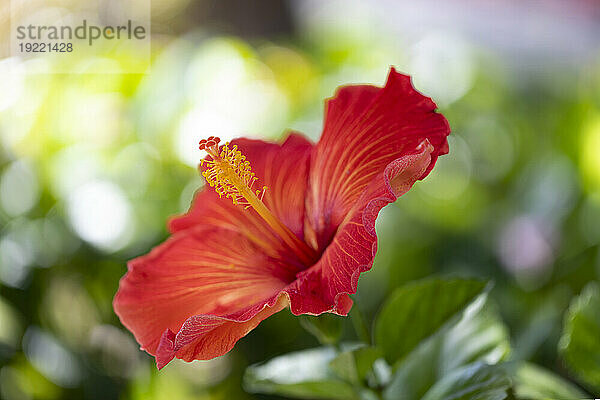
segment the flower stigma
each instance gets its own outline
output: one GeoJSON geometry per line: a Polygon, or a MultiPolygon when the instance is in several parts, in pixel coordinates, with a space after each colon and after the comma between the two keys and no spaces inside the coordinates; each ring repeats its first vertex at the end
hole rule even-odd
{"type": "Polygon", "coordinates": [[[220,138],[211,136],[207,139],[202,139],[199,144],[199,149],[207,152],[211,159],[203,159],[200,164],[207,167],[202,173],[208,183],[220,197],[226,197],[231,199],[233,204],[242,206],[246,209],[252,207],[296,254],[302,262],[309,265],[316,261],[316,252],[301,240],[268,209],[262,200],[268,188],[264,186],[260,189],[254,189],[254,184],[258,179],[252,171],[250,163],[236,145],[230,146],[228,142],[219,148],[220,138]]]}

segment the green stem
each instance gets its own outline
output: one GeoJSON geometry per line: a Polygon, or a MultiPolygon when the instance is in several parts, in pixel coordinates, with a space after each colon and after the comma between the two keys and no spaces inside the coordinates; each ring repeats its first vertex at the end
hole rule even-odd
{"type": "Polygon", "coordinates": [[[356,303],[356,299],[353,299],[355,303],[350,312],[350,317],[355,331],[359,339],[371,346],[372,343],[371,340],[371,336],[363,314],[359,307],[356,303]]]}

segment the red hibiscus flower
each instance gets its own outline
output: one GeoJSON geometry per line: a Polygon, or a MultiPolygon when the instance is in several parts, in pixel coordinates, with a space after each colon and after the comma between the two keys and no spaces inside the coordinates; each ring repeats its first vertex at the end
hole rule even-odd
{"type": "Polygon", "coordinates": [[[352,305],[349,295],[356,293],[359,275],[371,268],[377,247],[375,221],[381,208],[394,201],[430,172],[439,156],[448,152],[447,137],[450,131],[446,118],[435,112],[435,102],[414,90],[409,77],[391,69],[385,88],[364,85],[342,87],[326,104],[325,122],[321,139],[314,145],[301,135],[293,133],[281,144],[241,138],[219,147],[219,138],[204,139],[199,146],[209,152],[201,167],[208,184],[197,194],[189,213],[170,220],[171,237],[148,254],[131,261],[114,300],[114,308],[122,323],[133,333],[143,349],[155,356],[159,369],[176,357],[188,361],[213,358],[229,352],[236,342],[269,316],[287,307],[295,314],[317,315],[326,312],[347,315],[352,305]]]}

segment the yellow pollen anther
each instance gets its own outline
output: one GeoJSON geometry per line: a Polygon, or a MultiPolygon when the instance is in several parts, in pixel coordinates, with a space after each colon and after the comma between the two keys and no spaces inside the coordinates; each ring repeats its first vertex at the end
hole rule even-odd
{"type": "Polygon", "coordinates": [[[254,189],[253,186],[258,179],[252,171],[250,163],[237,147],[237,145],[230,146],[228,142],[219,148],[220,138],[211,136],[207,139],[200,140],[199,150],[206,150],[211,160],[202,160],[201,165],[206,167],[202,174],[210,186],[214,188],[219,197],[229,197],[234,204],[243,206],[247,208],[252,207],[297,255],[301,261],[307,264],[314,262],[316,257],[316,252],[301,240],[270,211],[262,201],[266,191],[266,186],[261,189],[254,189]]]}
{"type": "Polygon", "coordinates": [[[208,164],[208,168],[202,173],[208,184],[215,189],[219,197],[228,197],[236,204],[242,205],[247,208],[252,206],[246,198],[248,190],[255,192],[255,195],[262,201],[264,195],[267,188],[266,186],[261,189],[256,190],[252,189],[257,178],[251,169],[250,162],[246,158],[238,149],[236,145],[229,147],[229,143],[225,143],[219,150],[217,141],[207,142],[215,145],[204,147],[213,160],[203,160],[201,165],[208,164]]]}

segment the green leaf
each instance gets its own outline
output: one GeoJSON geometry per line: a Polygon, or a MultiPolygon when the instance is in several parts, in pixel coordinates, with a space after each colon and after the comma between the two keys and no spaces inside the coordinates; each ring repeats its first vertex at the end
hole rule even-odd
{"type": "Polygon", "coordinates": [[[339,354],[330,364],[331,369],[341,378],[354,384],[358,384],[367,381],[368,376],[372,371],[374,362],[381,357],[381,353],[379,349],[372,347],[362,347],[357,349],[339,354]]]}
{"type": "Polygon", "coordinates": [[[482,295],[466,309],[464,314],[460,321],[441,337],[442,347],[439,361],[441,374],[445,375],[457,368],[478,361],[488,364],[495,364],[506,360],[511,352],[511,347],[509,331],[502,321],[494,304],[489,300],[487,295],[482,295]]]}
{"type": "Polygon", "coordinates": [[[585,383],[596,390],[600,390],[600,288],[595,281],[586,286],[580,295],[573,300],[566,314],[562,336],[559,343],[559,349],[564,358],[569,369],[585,383]]]}
{"type": "Polygon", "coordinates": [[[482,295],[466,309],[464,314],[460,321],[440,335],[435,336],[421,344],[416,350],[412,352],[398,365],[391,382],[384,393],[384,398],[389,400],[404,399],[420,399],[430,387],[453,371],[466,365],[476,362],[483,362],[487,364],[495,364],[507,359],[510,352],[510,344],[508,331],[502,322],[495,308],[487,299],[487,295],[482,295]]]}
{"type": "Polygon", "coordinates": [[[541,367],[528,363],[524,363],[518,367],[515,374],[514,381],[516,397],[521,400],[562,399],[581,399],[590,397],[570,383],[559,376],[541,367]]]}
{"type": "Polygon", "coordinates": [[[486,287],[486,282],[475,280],[451,279],[427,279],[404,286],[396,290],[391,297],[383,307],[377,318],[375,326],[375,342],[383,351],[386,359],[391,365],[401,359],[411,351],[422,341],[436,332],[455,315],[475,299],[486,287]]]}
{"type": "Polygon", "coordinates": [[[334,344],[338,342],[343,332],[343,323],[344,317],[327,313],[315,316],[304,315],[300,317],[300,322],[301,326],[318,339],[321,344],[326,345],[334,344]]]}
{"type": "Polygon", "coordinates": [[[508,397],[507,390],[511,387],[511,382],[505,370],[500,365],[488,365],[481,363],[475,363],[455,371],[436,383],[425,395],[421,400],[502,400],[508,397]]]}
{"type": "Polygon", "coordinates": [[[265,363],[249,366],[244,376],[244,387],[248,392],[275,394],[294,398],[309,399],[332,399],[349,400],[358,399],[351,385],[337,378],[329,368],[329,363],[335,358],[336,354],[332,348],[323,347],[287,354],[273,359],[265,363]]]}
{"type": "Polygon", "coordinates": [[[437,337],[433,340],[429,340],[420,346],[407,357],[403,361],[398,367],[384,393],[384,400],[419,400],[427,391],[432,385],[440,379],[442,373],[438,370],[441,347],[441,341],[437,337]]]}

